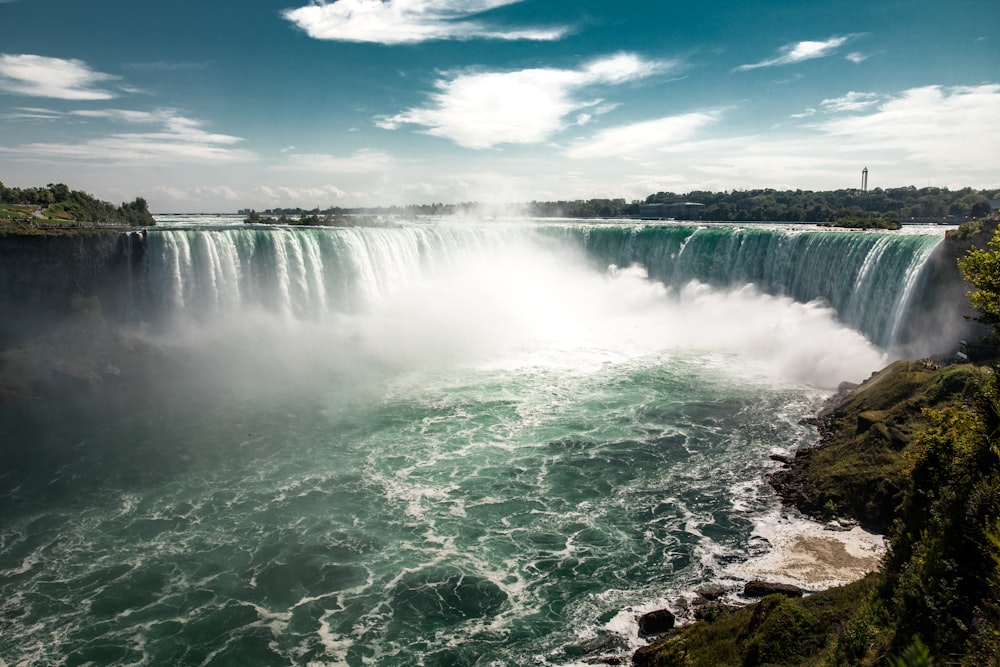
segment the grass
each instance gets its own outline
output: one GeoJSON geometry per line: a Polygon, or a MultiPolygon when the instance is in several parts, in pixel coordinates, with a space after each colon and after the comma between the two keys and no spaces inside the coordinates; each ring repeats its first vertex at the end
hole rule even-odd
{"type": "Polygon", "coordinates": [[[651,667],[710,667],[772,665],[800,665],[807,666],[824,664],[840,631],[867,599],[875,585],[876,575],[869,575],[865,579],[800,599],[790,599],[780,595],[769,596],[755,605],[723,612],[710,621],[697,623],[678,629],[665,639],[640,652],[635,664],[651,667]]]}
{"type": "Polygon", "coordinates": [[[821,446],[800,452],[787,472],[803,487],[807,501],[802,509],[815,516],[828,519],[830,515],[850,515],[861,521],[865,526],[884,533],[890,529],[896,507],[902,499],[906,474],[920,454],[920,447],[914,441],[914,435],[926,427],[928,421],[923,409],[930,407],[963,406],[970,401],[983,377],[982,371],[975,366],[964,364],[938,368],[927,360],[902,360],[894,363],[870,379],[832,411],[820,417],[817,424],[821,435],[821,446]]]}

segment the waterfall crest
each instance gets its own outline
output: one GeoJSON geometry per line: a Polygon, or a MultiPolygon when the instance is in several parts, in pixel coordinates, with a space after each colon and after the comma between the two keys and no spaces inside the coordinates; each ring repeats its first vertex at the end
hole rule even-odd
{"type": "Polygon", "coordinates": [[[752,283],[759,291],[805,303],[818,300],[832,307],[840,320],[886,350],[893,346],[919,282],[922,268],[941,235],[853,232],[779,227],[603,225],[599,224],[532,224],[443,223],[403,225],[395,228],[248,228],[154,230],[149,233],[144,266],[147,296],[155,311],[169,317],[182,313],[187,317],[207,318],[254,307],[291,319],[322,319],[332,314],[360,312],[425,279],[445,279],[456,265],[489,261],[491,257],[529,247],[553,253],[582,255],[597,270],[641,264],[651,279],[676,289],[694,280],[720,289],[741,288],[752,283]]]}

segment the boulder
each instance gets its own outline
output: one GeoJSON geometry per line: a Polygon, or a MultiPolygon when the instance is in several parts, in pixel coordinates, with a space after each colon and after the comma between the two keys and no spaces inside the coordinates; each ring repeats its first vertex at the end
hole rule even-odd
{"type": "Polygon", "coordinates": [[[662,609],[643,614],[639,619],[638,623],[640,636],[653,636],[661,634],[670,630],[674,627],[676,619],[673,613],[666,609],[662,609]]]}
{"type": "Polygon", "coordinates": [[[709,601],[713,601],[722,597],[725,593],[725,588],[717,584],[708,584],[702,586],[695,590],[696,594],[709,601]]]}
{"type": "Polygon", "coordinates": [[[802,589],[793,585],[774,582],[769,582],[758,580],[751,580],[744,585],[743,597],[760,598],[773,594],[779,594],[789,597],[802,597],[803,593],[802,589]]]}

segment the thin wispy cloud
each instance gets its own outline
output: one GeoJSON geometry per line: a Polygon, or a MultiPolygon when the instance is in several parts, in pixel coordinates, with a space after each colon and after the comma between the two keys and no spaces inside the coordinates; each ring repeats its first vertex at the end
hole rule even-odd
{"type": "Polygon", "coordinates": [[[579,99],[578,94],[596,85],[616,85],[645,78],[675,67],[674,63],[645,60],[633,54],[619,54],[591,62],[579,69],[538,68],[513,71],[464,74],[437,81],[438,92],[431,96],[432,105],[410,109],[397,115],[375,119],[380,128],[394,130],[406,124],[423,126],[427,134],[447,138],[464,147],[482,149],[504,144],[529,144],[543,142],[566,126],[580,121],[580,112],[601,105],[602,99],[579,99]]]}
{"type": "Polygon", "coordinates": [[[745,64],[735,68],[734,71],[746,71],[768,67],[793,64],[813,59],[827,57],[834,53],[851,38],[850,34],[845,36],[833,36],[823,41],[803,41],[783,46],[779,51],[779,55],[753,64],[745,64]]]}
{"type": "Polygon", "coordinates": [[[881,97],[875,93],[869,93],[850,91],[841,97],[825,99],[820,103],[822,108],[829,112],[855,112],[865,110],[877,104],[881,97]]]}
{"type": "Polygon", "coordinates": [[[244,140],[240,137],[204,131],[200,121],[183,116],[173,110],[139,111],[120,109],[82,110],[68,112],[64,117],[109,122],[116,124],[151,126],[149,132],[115,132],[77,143],[32,143],[10,148],[0,148],[0,151],[32,159],[56,159],[77,160],[96,163],[127,164],[137,163],[144,165],[198,163],[229,163],[252,160],[256,157],[251,152],[233,147],[244,140]]]}
{"type": "Polygon", "coordinates": [[[619,157],[638,159],[664,147],[691,139],[702,129],[717,122],[721,115],[721,111],[714,110],[678,115],[611,128],[599,132],[590,138],[577,142],[566,151],[567,156],[575,159],[588,158],[619,157]]]}
{"type": "Polygon", "coordinates": [[[302,7],[284,11],[283,16],[315,39],[392,45],[401,44],[413,44],[430,41],[484,39],[549,41],[559,39],[569,31],[567,27],[552,27],[532,28],[508,27],[473,18],[491,10],[518,3],[523,0],[338,0],[329,4],[321,0],[302,7]]]}
{"type": "Polygon", "coordinates": [[[85,62],[75,59],[62,59],[29,54],[0,54],[0,91],[21,95],[78,101],[111,99],[117,95],[105,87],[107,83],[118,80],[119,77],[92,70],[85,62]]]}
{"type": "Polygon", "coordinates": [[[35,107],[20,107],[0,116],[4,120],[57,120],[65,117],[62,113],[51,109],[35,107]]]}
{"type": "Polygon", "coordinates": [[[275,171],[302,171],[310,173],[342,173],[349,174],[381,172],[391,167],[395,161],[393,157],[386,153],[373,150],[360,150],[348,156],[339,156],[321,153],[294,153],[294,147],[280,151],[287,156],[287,162],[275,167],[275,171]]]}

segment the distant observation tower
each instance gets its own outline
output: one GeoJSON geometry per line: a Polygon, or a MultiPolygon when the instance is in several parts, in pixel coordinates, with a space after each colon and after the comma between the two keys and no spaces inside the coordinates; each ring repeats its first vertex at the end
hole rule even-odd
{"type": "Polygon", "coordinates": [[[863,192],[867,192],[868,182],[868,168],[864,167],[862,171],[862,183],[861,188],[863,192]]]}

